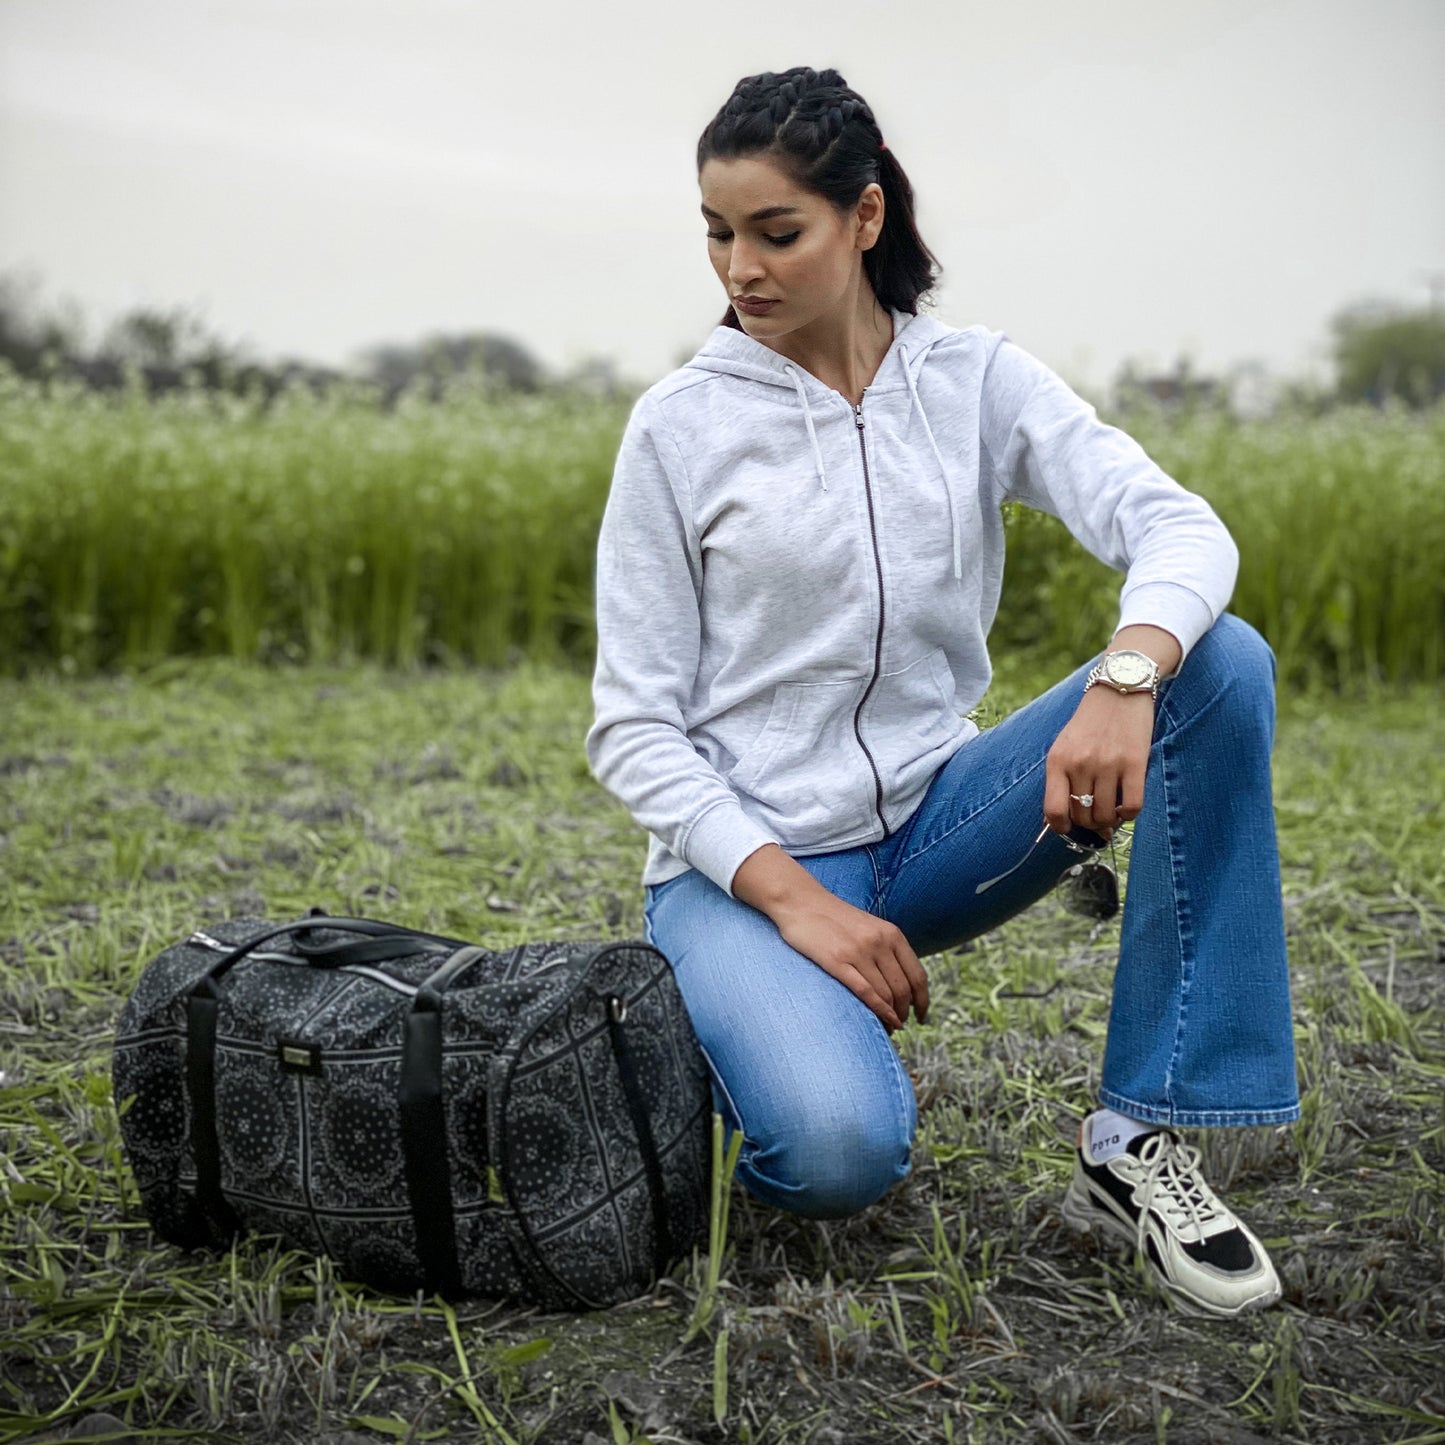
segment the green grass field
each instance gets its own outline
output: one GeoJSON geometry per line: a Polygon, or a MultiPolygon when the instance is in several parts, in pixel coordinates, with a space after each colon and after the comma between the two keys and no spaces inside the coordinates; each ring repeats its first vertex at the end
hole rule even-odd
{"type": "MultiPolygon", "coordinates": [[[[589,666],[596,649],[592,614],[595,543],[628,404],[577,397],[496,395],[460,386],[438,404],[411,397],[389,413],[359,384],[318,399],[302,387],[266,409],[254,401],[181,391],[149,401],[141,390],[107,396],[22,380],[0,367],[0,674],[51,668],[78,675],[189,654],[278,661],[509,665],[516,657],[589,666]]],[[[1284,686],[1328,685],[1354,691],[1445,680],[1445,402],[1422,414],[1349,406],[1323,416],[1237,422],[1218,412],[1130,414],[1124,425],[1164,470],[1211,502],[1241,547],[1240,580],[1230,607],[1270,639],[1284,686]]],[[[991,644],[1064,663],[1096,652],[1116,620],[1120,578],[1077,546],[1056,519],[1010,506],[1007,580],[991,644]]]]}
{"type": "MultiPolygon", "coordinates": [[[[638,1303],[597,1315],[543,1315],[479,1300],[449,1309],[354,1288],[322,1262],[252,1239],[228,1255],[186,1255],[151,1238],[125,1167],[109,1087],[109,1042],[119,1006],[147,959],[195,927],[225,915],[290,916],[316,903],[472,938],[494,947],[538,937],[641,937],[642,833],[590,776],[580,744],[591,713],[587,673],[544,666],[412,673],[357,666],[264,669],[221,660],[167,661],[128,676],[0,680],[0,1438],[57,1438],[81,1417],[108,1411],[137,1439],[557,1442],[1071,1442],[1445,1442],[1445,1051],[1438,984],[1445,955],[1445,764],[1438,688],[1359,702],[1292,699],[1282,703],[1275,779],[1305,1117],[1294,1127],[1202,1135],[1211,1177],[1265,1237],[1286,1285],[1283,1306],[1233,1323],[1190,1321],[1142,1289],[1130,1264],[1070,1235],[1058,1218],[1072,1132],[1098,1078],[1118,924],[1081,920],[1051,898],[973,945],[928,959],[935,1011],[899,1037],[922,1107],[914,1174],[870,1211],[841,1223],[802,1222],[735,1195],[709,1326],[683,1344],[707,1280],[705,1257],[681,1266],[638,1303]]],[[[982,713],[988,722],[1031,696],[1031,680],[1003,671],[982,713]]]]}

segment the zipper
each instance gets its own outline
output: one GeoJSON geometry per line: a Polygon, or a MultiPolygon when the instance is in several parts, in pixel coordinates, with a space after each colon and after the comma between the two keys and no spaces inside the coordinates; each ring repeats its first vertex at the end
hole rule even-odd
{"type": "Polygon", "coordinates": [[[855,711],[854,722],[855,734],[869,762],[875,780],[876,796],[876,808],[885,841],[891,834],[883,818],[883,792],[881,778],[875,761],[863,738],[861,730],[861,714],[881,672],[881,656],[885,611],[883,583],[865,441],[862,401],[854,405],[855,420],[860,447],[869,513],[870,528],[879,592],[879,619],[875,646],[874,669],[867,688],[855,711]]]}

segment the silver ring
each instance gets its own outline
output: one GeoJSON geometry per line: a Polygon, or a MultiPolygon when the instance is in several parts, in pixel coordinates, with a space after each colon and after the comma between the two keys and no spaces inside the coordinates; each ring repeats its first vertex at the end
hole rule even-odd
{"type": "Polygon", "coordinates": [[[1091,808],[1094,803],[1094,797],[1092,793],[1088,793],[1081,795],[1070,794],[1071,799],[1077,802],[1086,808],[1091,808]]]}

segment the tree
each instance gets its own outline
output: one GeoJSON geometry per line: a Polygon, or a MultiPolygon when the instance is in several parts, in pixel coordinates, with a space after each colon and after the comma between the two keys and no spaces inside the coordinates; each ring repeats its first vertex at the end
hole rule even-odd
{"type": "Polygon", "coordinates": [[[1331,319],[1340,400],[1367,401],[1381,406],[1388,398],[1395,398],[1412,408],[1426,407],[1445,394],[1445,307],[1411,308],[1385,301],[1367,300],[1345,307],[1331,319]]]}
{"type": "Polygon", "coordinates": [[[39,282],[33,273],[18,272],[0,277],[0,356],[24,376],[39,376],[49,361],[63,363],[79,357],[84,345],[84,324],[78,307],[72,300],[49,312],[43,311],[37,301],[39,282]]]}
{"type": "Polygon", "coordinates": [[[520,343],[503,335],[483,332],[447,335],[435,332],[416,344],[381,343],[362,350],[357,359],[363,375],[379,384],[390,397],[419,378],[427,381],[429,394],[434,396],[446,381],[474,369],[504,389],[531,392],[541,388],[545,380],[543,367],[520,343]]]}
{"type": "Polygon", "coordinates": [[[180,306],[169,309],[142,306],[120,316],[108,327],[98,352],[98,358],[113,361],[120,365],[133,364],[144,369],[179,370],[188,366],[211,367],[241,362],[240,351],[210,331],[199,318],[180,306]]]}

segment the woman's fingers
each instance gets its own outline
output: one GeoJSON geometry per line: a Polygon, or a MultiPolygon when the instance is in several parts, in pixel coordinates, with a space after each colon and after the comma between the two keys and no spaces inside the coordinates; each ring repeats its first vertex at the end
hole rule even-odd
{"type": "Polygon", "coordinates": [[[886,997],[861,970],[850,964],[843,964],[827,971],[863,1001],[880,1020],[887,1031],[891,1033],[902,1027],[902,1020],[886,997]]]}
{"type": "Polygon", "coordinates": [[[1051,751],[1046,762],[1046,775],[1044,805],[1045,820],[1049,828],[1056,833],[1066,833],[1073,823],[1070,778],[1055,751],[1051,751]]]}
{"type": "Polygon", "coordinates": [[[895,940],[885,939],[876,956],[858,958],[851,966],[869,982],[874,992],[889,1000],[895,1018],[902,1024],[913,1010],[921,1023],[925,1020],[929,1004],[927,976],[907,940],[899,930],[895,940]]]}
{"type": "Polygon", "coordinates": [[[919,1022],[925,1022],[929,1006],[929,992],[927,975],[912,948],[904,938],[902,943],[899,957],[909,981],[914,1012],[919,1022]]]}
{"type": "Polygon", "coordinates": [[[1090,805],[1075,803],[1078,809],[1077,820],[1094,831],[1101,832],[1111,829],[1118,820],[1117,814],[1119,787],[1117,776],[1111,773],[1096,775],[1081,795],[1093,799],[1090,805]]]}
{"type": "Polygon", "coordinates": [[[1106,835],[1118,823],[1117,802],[1119,787],[1117,781],[1110,782],[1108,774],[1090,774],[1086,780],[1077,775],[1071,778],[1061,774],[1057,789],[1061,798],[1053,798],[1046,783],[1045,820],[1053,831],[1066,834],[1072,826],[1081,826],[1106,835]]]}
{"type": "Polygon", "coordinates": [[[891,1002],[894,1012],[900,1020],[906,1019],[913,1001],[912,985],[899,959],[891,949],[882,949],[875,957],[862,960],[858,966],[876,976],[875,985],[891,1002]]]}
{"type": "Polygon", "coordinates": [[[1147,694],[1122,695],[1098,686],[1085,692],[1075,713],[1054,741],[1046,760],[1044,809],[1046,822],[1053,831],[1065,834],[1071,826],[1082,826],[1107,836],[1119,823],[1133,820],[1142,809],[1145,779],[1154,723],[1153,708],[1147,694]]]}
{"type": "Polygon", "coordinates": [[[1146,768],[1143,761],[1126,768],[1120,786],[1119,820],[1127,822],[1134,819],[1142,812],[1145,792],[1146,768]]]}
{"type": "Polygon", "coordinates": [[[774,918],[785,941],[849,989],[875,1013],[890,1032],[901,1027],[912,1009],[922,1021],[927,1012],[929,1000],[927,977],[904,933],[894,924],[821,891],[806,898],[802,907],[774,918]]]}

